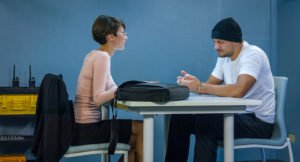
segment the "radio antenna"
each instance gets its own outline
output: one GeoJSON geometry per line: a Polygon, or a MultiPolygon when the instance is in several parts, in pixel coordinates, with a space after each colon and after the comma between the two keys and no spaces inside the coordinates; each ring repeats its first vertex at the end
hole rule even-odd
{"type": "Polygon", "coordinates": [[[29,65],[29,82],[31,78],[31,65],[29,65]]]}
{"type": "Polygon", "coordinates": [[[15,63],[13,66],[13,81],[15,78],[15,63]]]}

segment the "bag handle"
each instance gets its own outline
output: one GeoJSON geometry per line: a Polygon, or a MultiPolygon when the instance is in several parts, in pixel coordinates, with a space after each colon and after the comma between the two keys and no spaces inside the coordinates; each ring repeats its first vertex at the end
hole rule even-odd
{"type": "Polygon", "coordinates": [[[109,144],[108,149],[108,154],[111,155],[115,153],[116,146],[118,142],[118,129],[119,131],[118,125],[116,119],[117,119],[118,109],[114,107],[118,106],[117,105],[117,93],[116,91],[115,96],[113,100],[111,100],[111,105],[110,105],[112,113],[111,128],[111,132],[109,144]]]}

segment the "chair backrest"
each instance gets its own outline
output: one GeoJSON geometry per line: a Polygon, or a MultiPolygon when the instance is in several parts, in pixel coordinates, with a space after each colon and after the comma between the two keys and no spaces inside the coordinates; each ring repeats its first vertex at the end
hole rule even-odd
{"type": "Polygon", "coordinates": [[[110,110],[109,104],[105,104],[101,105],[101,120],[104,120],[109,119],[109,108],[110,110]]]}
{"type": "Polygon", "coordinates": [[[274,76],[275,89],[276,99],[276,114],[273,133],[271,139],[275,139],[280,141],[280,143],[284,143],[286,141],[287,135],[284,118],[284,114],[285,100],[287,86],[288,78],[284,77],[276,76],[274,76]]]}

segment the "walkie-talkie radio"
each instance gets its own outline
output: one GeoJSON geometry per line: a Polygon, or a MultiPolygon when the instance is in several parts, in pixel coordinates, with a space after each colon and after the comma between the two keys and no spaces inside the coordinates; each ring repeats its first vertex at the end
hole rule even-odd
{"type": "Polygon", "coordinates": [[[15,87],[19,87],[19,78],[15,76],[15,63],[13,66],[13,76],[12,83],[12,87],[17,88],[15,87]]]}
{"type": "Polygon", "coordinates": [[[29,65],[29,87],[35,87],[35,78],[31,76],[31,65],[29,65]]]}

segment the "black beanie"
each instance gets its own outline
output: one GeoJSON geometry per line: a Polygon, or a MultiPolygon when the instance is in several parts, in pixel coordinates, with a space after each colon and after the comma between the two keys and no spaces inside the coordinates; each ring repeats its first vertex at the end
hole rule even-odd
{"type": "Polygon", "coordinates": [[[231,18],[226,18],[217,23],[214,27],[212,31],[211,37],[215,39],[220,39],[229,41],[234,42],[242,42],[242,34],[241,29],[239,25],[234,19],[230,17],[231,18]]]}

